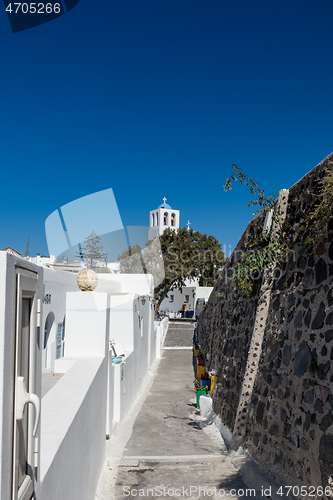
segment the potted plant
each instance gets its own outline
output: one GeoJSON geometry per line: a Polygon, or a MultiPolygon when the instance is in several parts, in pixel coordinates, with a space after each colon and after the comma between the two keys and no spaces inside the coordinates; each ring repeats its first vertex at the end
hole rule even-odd
{"type": "Polygon", "coordinates": [[[201,395],[203,395],[207,394],[208,389],[209,390],[207,386],[201,386],[199,382],[196,379],[192,382],[194,383],[194,387],[196,391],[197,398],[196,399],[197,403],[197,407],[199,407],[199,400],[201,395]]]}
{"type": "Polygon", "coordinates": [[[201,386],[208,386],[209,391],[211,387],[211,381],[208,373],[206,372],[197,377],[200,379],[201,386]]]}
{"type": "Polygon", "coordinates": [[[205,366],[204,364],[202,365],[198,365],[197,368],[197,376],[198,378],[205,373],[205,366]]]}
{"type": "Polygon", "coordinates": [[[197,357],[199,355],[200,351],[198,344],[194,344],[194,355],[197,357]]]}
{"type": "Polygon", "coordinates": [[[200,365],[204,365],[205,363],[205,358],[204,356],[200,351],[197,357],[197,364],[200,365]]]}
{"type": "Polygon", "coordinates": [[[204,355],[200,352],[197,358],[197,377],[205,373],[205,360],[204,355]]]}

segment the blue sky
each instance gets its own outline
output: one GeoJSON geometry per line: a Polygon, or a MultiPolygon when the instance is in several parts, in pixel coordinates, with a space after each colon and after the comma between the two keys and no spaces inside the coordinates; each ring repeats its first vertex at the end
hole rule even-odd
{"type": "Polygon", "coordinates": [[[113,189],[124,225],[148,225],[149,211],[157,207],[165,196],[172,207],[181,210],[181,226],[190,219],[192,228],[216,236],[223,245],[234,247],[254,212],[245,205],[252,197],[246,189],[238,186],[229,193],[223,193],[223,185],[234,162],[269,192],[289,187],[332,151],[333,79],[333,38],[331,33],[333,6],[332,1],[238,0],[123,0],[119,2],[97,2],[81,0],[76,7],[58,19],[33,29],[12,34],[4,7],[0,12],[1,159],[0,248],[10,246],[23,253],[30,236],[31,254],[48,254],[44,226],[45,220],[57,208],[83,196],[109,188],[113,189]]]}

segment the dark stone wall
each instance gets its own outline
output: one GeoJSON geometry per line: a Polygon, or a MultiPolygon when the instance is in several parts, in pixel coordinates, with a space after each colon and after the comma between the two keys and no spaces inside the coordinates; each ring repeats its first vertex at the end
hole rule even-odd
{"type": "Polygon", "coordinates": [[[219,278],[209,300],[199,318],[198,325],[199,340],[202,352],[210,354],[210,367],[218,369],[218,378],[214,395],[214,410],[229,428],[233,430],[246,364],[246,360],[255,320],[257,297],[246,299],[235,289],[232,283],[233,272],[232,268],[240,251],[244,251],[248,244],[250,234],[259,231],[264,221],[264,216],[260,215],[249,224],[232,255],[228,261],[219,278]],[[219,292],[224,297],[218,297],[219,292]]]}
{"type": "MultiPolygon", "coordinates": [[[[274,281],[258,372],[250,404],[250,417],[248,422],[245,446],[256,460],[282,484],[325,486],[332,484],[333,470],[333,233],[333,219],[321,232],[314,232],[308,217],[317,200],[318,181],[323,175],[324,167],[333,165],[333,153],[290,189],[288,211],[284,231],[289,254],[274,281]]],[[[242,298],[232,285],[231,268],[236,258],[235,252],[247,246],[249,233],[261,231],[263,220],[262,215],[250,222],[233,255],[217,282],[210,299],[199,318],[198,329],[199,341],[203,352],[210,353],[210,368],[218,368],[218,381],[213,398],[214,410],[228,427],[233,430],[254,322],[258,297],[251,299],[242,298]],[[218,297],[215,292],[221,293],[224,297],[218,297]]]]}

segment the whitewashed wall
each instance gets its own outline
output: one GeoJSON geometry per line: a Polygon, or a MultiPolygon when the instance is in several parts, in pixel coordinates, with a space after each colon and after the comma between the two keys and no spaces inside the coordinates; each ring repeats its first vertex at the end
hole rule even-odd
{"type": "MultiPolygon", "coordinates": [[[[44,268],[44,297],[49,296],[51,303],[44,302],[41,323],[41,330],[43,337],[42,345],[44,346],[45,325],[48,318],[52,318],[53,322],[46,346],[43,350],[42,365],[44,371],[55,372],[56,342],[57,327],[58,323],[65,323],[64,339],[65,345],[63,346],[64,352],[66,348],[66,293],[78,291],[77,280],[77,274],[53,269],[44,268]]],[[[104,292],[112,294],[131,293],[135,293],[139,295],[148,295],[153,296],[154,285],[153,284],[153,279],[151,275],[131,275],[99,274],[98,279],[97,292],[104,292]]]]}
{"type": "Polygon", "coordinates": [[[161,358],[162,354],[162,352],[161,354],[162,348],[168,328],[169,324],[169,319],[170,318],[166,317],[161,321],[157,321],[154,323],[154,327],[156,339],[156,358],[161,358]]]}
{"type": "Polygon", "coordinates": [[[152,298],[154,294],[154,283],[153,276],[149,274],[104,274],[103,277],[103,284],[101,283],[101,287],[103,286],[103,290],[98,288],[96,289],[99,291],[104,291],[107,282],[117,283],[121,284],[121,293],[135,293],[139,295],[150,295],[152,298]]]}
{"type": "Polygon", "coordinates": [[[151,300],[149,300],[149,296],[139,297],[135,294],[128,294],[120,296],[111,296],[110,331],[110,338],[114,339],[116,343],[124,346],[126,356],[120,364],[112,364],[113,394],[113,425],[122,420],[140,392],[148,374],[150,369],[156,358],[156,333],[153,320],[154,314],[153,305],[151,300]]]}
{"type": "Polygon", "coordinates": [[[54,362],[56,355],[56,335],[58,323],[62,323],[65,321],[66,307],[66,291],[78,291],[77,280],[77,276],[73,273],[57,271],[52,269],[44,268],[44,285],[43,289],[44,293],[44,299],[48,294],[50,302],[46,304],[44,300],[41,324],[43,337],[43,348],[42,367],[44,371],[54,371],[54,362]],[[51,319],[52,326],[49,325],[50,331],[48,339],[45,346],[46,322],[47,318],[51,319]]]}
{"type": "Polygon", "coordinates": [[[111,434],[116,422],[123,418],[134,402],[146,379],[150,368],[156,357],[156,338],[153,321],[154,313],[151,297],[142,294],[151,290],[153,281],[145,276],[136,277],[135,282],[140,293],[126,293],[127,289],[135,288],[129,277],[114,281],[109,277],[99,280],[99,290],[106,290],[118,293],[88,292],[67,292],[65,303],[66,326],[65,341],[65,357],[55,362],[55,371],[66,373],[43,398],[42,411],[42,470],[42,500],[65,500],[76,497],[85,500],[90,500],[98,479],[104,457],[105,435],[111,434]],[[108,345],[109,337],[125,347],[126,356],[123,363],[119,365],[113,364],[108,345]],[[87,472],[87,461],[82,464],[82,457],[95,457],[87,472]],[[87,440],[78,438],[87,435],[87,440]]]}
{"type": "Polygon", "coordinates": [[[168,312],[177,313],[183,309],[183,305],[187,305],[187,310],[194,311],[196,297],[195,296],[195,287],[184,287],[181,294],[180,290],[176,289],[168,293],[168,297],[161,302],[160,311],[170,313],[168,312]],[[189,302],[185,304],[185,297],[187,294],[189,297],[189,302]],[[175,300],[171,301],[171,296],[173,296],[175,300]]]}
{"type": "Polygon", "coordinates": [[[66,347],[69,357],[76,362],[46,395],[42,402],[41,462],[42,500],[68,500],[68,498],[87,500],[93,499],[104,458],[107,410],[109,339],[110,296],[106,293],[88,292],[67,292],[66,309],[66,347]]]}
{"type": "Polygon", "coordinates": [[[207,301],[214,287],[186,286],[188,287],[183,287],[182,292],[178,289],[169,292],[167,298],[162,301],[160,308],[160,312],[169,313],[173,313],[169,315],[171,317],[183,309],[183,305],[186,305],[188,311],[194,311],[197,299],[202,298],[207,301]],[[187,304],[185,301],[185,295],[189,295],[189,301],[187,304]],[[171,301],[171,296],[173,295],[174,299],[175,300],[171,301]]]}
{"type": "Polygon", "coordinates": [[[114,281],[108,276],[99,277],[98,292],[88,293],[77,291],[76,276],[68,273],[45,269],[44,291],[43,286],[43,269],[6,253],[0,252],[0,434],[1,441],[0,454],[0,477],[1,499],[10,500],[11,476],[10,468],[13,397],[14,328],[15,320],[15,264],[39,273],[40,283],[38,293],[42,302],[45,294],[51,294],[51,303],[42,307],[36,373],[36,393],[41,396],[41,383],[43,335],[46,318],[51,311],[54,315],[54,323],[62,322],[66,316],[65,344],[70,358],[63,376],[46,395],[42,401],[41,423],[39,432],[40,452],[40,464],[35,494],[37,500],[92,500],[104,458],[105,436],[115,418],[122,419],[135,400],[156,358],[156,333],[153,322],[154,312],[150,295],[153,289],[153,278],[149,276],[120,276],[114,281]],[[113,338],[127,348],[125,362],[121,365],[110,365],[109,338],[113,338]],[[113,368],[119,380],[117,387],[112,378],[113,368]]]}
{"type": "Polygon", "coordinates": [[[71,499],[94,500],[98,480],[104,460],[106,440],[105,436],[106,420],[107,389],[107,375],[108,371],[107,358],[92,357],[87,359],[79,360],[70,369],[44,397],[42,407],[41,462],[41,474],[42,486],[40,500],[66,500],[71,499]]]}

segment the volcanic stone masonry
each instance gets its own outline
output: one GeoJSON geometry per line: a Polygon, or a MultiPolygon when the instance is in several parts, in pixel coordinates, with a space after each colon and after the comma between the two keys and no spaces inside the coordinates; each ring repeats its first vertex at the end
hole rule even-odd
{"type": "MultiPolygon", "coordinates": [[[[242,445],[262,466],[266,472],[273,475],[278,484],[298,486],[331,486],[333,491],[333,249],[333,218],[325,228],[313,238],[313,227],[308,219],[318,197],[318,181],[325,175],[324,168],[333,166],[333,153],[289,189],[288,207],[284,229],[288,252],[286,260],[271,287],[266,323],[260,344],[258,365],[246,405],[247,416],[242,431],[242,445]]],[[[198,321],[198,336],[202,352],[210,355],[210,368],[218,369],[218,378],[213,397],[213,410],[236,436],[239,415],[239,408],[244,392],[244,377],[251,377],[247,363],[250,348],[254,346],[255,321],[262,294],[262,289],[252,298],[244,298],[232,285],[232,268],[240,251],[247,249],[250,235],[262,231],[265,215],[261,214],[250,222],[219,278],[208,302],[198,321]]]]}

